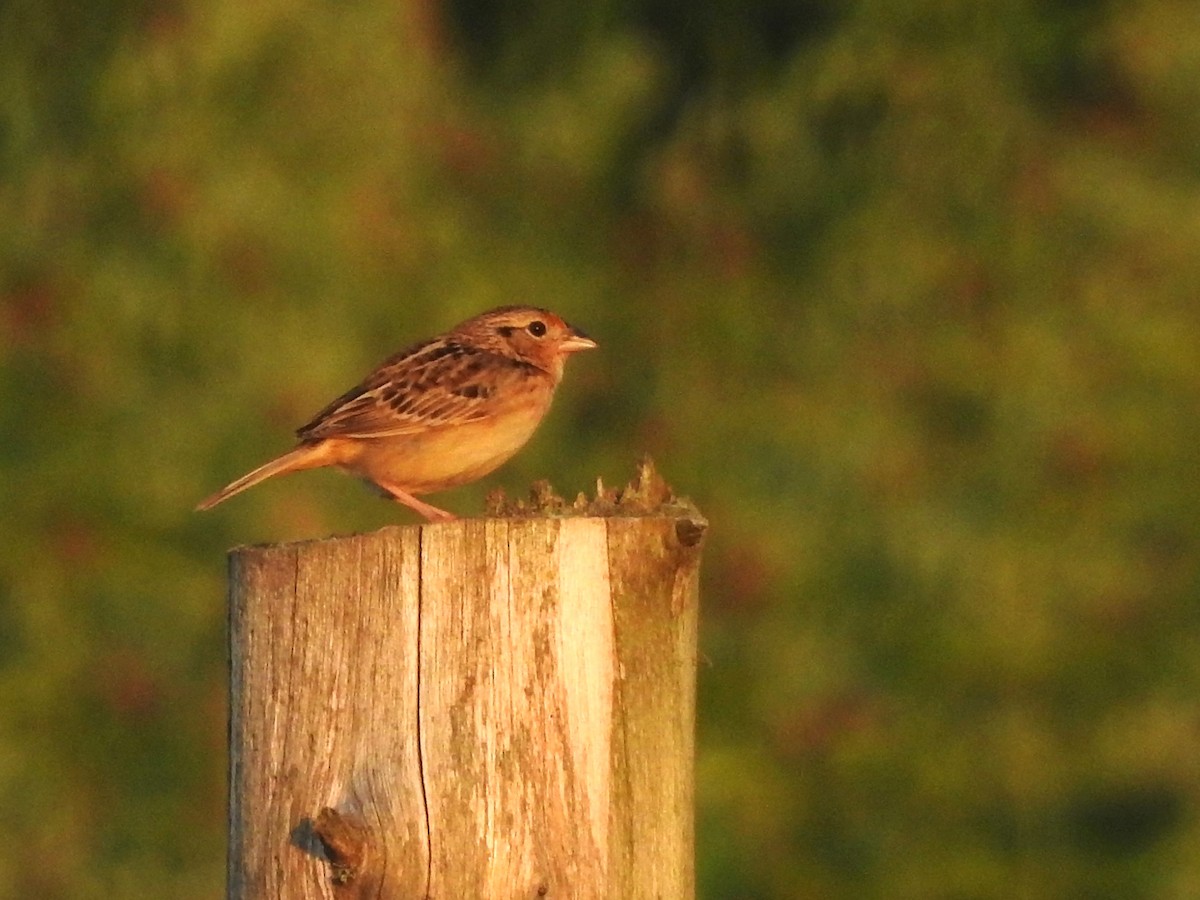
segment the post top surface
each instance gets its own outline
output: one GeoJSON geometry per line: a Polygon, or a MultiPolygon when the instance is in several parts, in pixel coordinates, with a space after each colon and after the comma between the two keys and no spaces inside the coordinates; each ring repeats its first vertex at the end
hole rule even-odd
{"type": "Polygon", "coordinates": [[[648,455],[640,461],[636,475],[624,488],[608,487],[598,477],[594,497],[588,497],[583,491],[571,502],[556,493],[548,481],[540,480],[533,484],[526,498],[509,498],[500,488],[487,495],[483,516],[461,518],[447,522],[389,525],[365,534],[334,535],[291,542],[243,545],[231,549],[230,554],[304,546],[316,543],[377,537],[381,538],[419,534],[426,529],[449,529],[498,520],[531,525],[548,520],[613,519],[665,519],[673,521],[679,541],[688,548],[700,544],[709,524],[690,499],[677,496],[660,474],[648,455]]]}

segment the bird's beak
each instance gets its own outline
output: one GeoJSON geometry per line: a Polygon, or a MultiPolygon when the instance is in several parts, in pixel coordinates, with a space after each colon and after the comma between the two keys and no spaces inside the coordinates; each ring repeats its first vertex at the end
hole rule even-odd
{"type": "Polygon", "coordinates": [[[560,352],[567,354],[577,352],[583,350],[595,348],[598,344],[581,331],[572,327],[569,335],[563,340],[559,346],[560,352]]]}

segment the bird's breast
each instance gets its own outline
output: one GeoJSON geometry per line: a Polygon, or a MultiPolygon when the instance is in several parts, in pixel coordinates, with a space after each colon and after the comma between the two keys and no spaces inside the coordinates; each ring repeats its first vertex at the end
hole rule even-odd
{"type": "Polygon", "coordinates": [[[478,421],[430,428],[420,433],[355,440],[352,452],[346,454],[340,467],[376,482],[388,482],[414,494],[431,493],[475,481],[496,469],[510,458],[529,440],[548,408],[548,402],[529,405],[478,421]]]}

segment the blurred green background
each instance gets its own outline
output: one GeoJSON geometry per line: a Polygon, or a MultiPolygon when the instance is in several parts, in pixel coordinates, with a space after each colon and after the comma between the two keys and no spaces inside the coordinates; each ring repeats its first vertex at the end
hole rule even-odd
{"type": "Polygon", "coordinates": [[[10,0],[0,5],[0,430],[0,898],[210,898],[223,895],[225,780],[224,559],[228,546],[374,528],[413,517],[332,473],[308,473],[267,484],[203,517],[190,512],[198,498],[289,445],[292,429],[389,353],[494,304],[548,305],[594,336],[603,349],[573,360],[554,412],[526,451],[493,478],[435,500],[463,514],[480,509],[484,491],[549,476],[563,492],[626,479],[643,450],[712,520],[705,564],[698,774],[700,889],[706,900],[777,898],[1198,898],[1200,888],[1200,18],[1194,0],[590,1],[10,0]]]}

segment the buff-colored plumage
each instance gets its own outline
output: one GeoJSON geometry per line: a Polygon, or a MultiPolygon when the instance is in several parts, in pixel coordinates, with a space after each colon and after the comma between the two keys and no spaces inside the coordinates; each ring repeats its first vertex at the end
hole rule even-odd
{"type": "Polygon", "coordinates": [[[205,510],[274,475],[331,465],[371,481],[390,496],[432,520],[452,519],[452,515],[415,497],[475,481],[504,463],[524,445],[548,410],[568,355],[595,346],[595,342],[548,310],[530,307],[502,307],[469,319],[443,335],[415,345],[386,360],[359,385],[335,400],[298,431],[299,446],[249,473],[201,502],[196,509],[205,510]]]}

